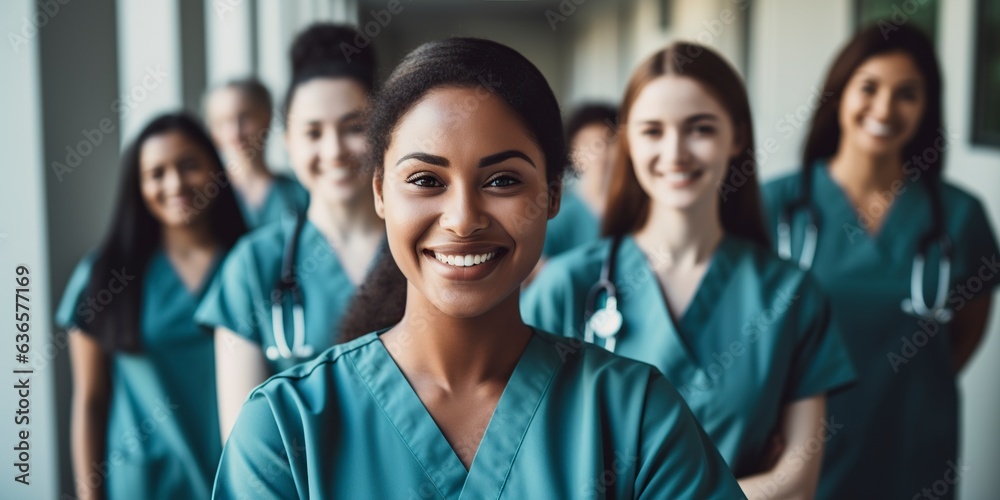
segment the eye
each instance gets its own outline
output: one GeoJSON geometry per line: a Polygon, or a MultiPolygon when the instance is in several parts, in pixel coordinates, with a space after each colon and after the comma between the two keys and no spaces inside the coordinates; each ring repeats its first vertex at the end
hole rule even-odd
{"type": "Polygon", "coordinates": [[[306,133],[307,137],[313,140],[317,140],[322,136],[322,132],[318,129],[309,129],[306,133]]]}
{"type": "Polygon", "coordinates": [[[345,126],[345,133],[350,134],[360,134],[364,132],[364,126],[360,123],[353,123],[345,126]]]}
{"type": "Polygon", "coordinates": [[[710,136],[715,134],[717,130],[715,126],[710,124],[698,124],[693,127],[693,132],[698,135],[710,136]]]}
{"type": "Polygon", "coordinates": [[[872,83],[864,83],[861,88],[861,92],[867,95],[874,95],[876,92],[876,87],[877,86],[872,83]]]}
{"type": "Polygon", "coordinates": [[[443,187],[442,183],[432,175],[421,172],[413,175],[407,178],[405,182],[424,188],[432,188],[443,187]]]}
{"type": "Polygon", "coordinates": [[[900,99],[908,101],[915,101],[917,98],[917,91],[913,88],[906,87],[898,91],[898,95],[900,99]]]}
{"type": "Polygon", "coordinates": [[[657,128],[649,128],[641,130],[641,135],[654,138],[661,136],[661,130],[657,128]]]}
{"type": "Polygon", "coordinates": [[[520,184],[521,184],[521,180],[509,174],[499,174],[488,181],[486,185],[488,187],[505,188],[520,184]]]}

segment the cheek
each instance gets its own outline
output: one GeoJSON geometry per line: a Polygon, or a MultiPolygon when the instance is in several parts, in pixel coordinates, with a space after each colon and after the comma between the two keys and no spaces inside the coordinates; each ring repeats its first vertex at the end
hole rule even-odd
{"type": "Polygon", "coordinates": [[[288,149],[291,166],[301,180],[311,177],[311,165],[317,157],[317,149],[313,142],[303,139],[293,139],[288,141],[288,149]]]}
{"type": "Polygon", "coordinates": [[[360,134],[355,134],[345,139],[344,145],[348,150],[351,156],[358,158],[363,157],[367,152],[367,143],[364,136],[360,134]]]}

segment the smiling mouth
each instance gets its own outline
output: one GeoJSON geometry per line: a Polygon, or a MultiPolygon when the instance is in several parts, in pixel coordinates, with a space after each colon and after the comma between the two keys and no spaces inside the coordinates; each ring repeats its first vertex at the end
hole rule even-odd
{"type": "Polygon", "coordinates": [[[499,252],[494,251],[481,254],[445,254],[438,252],[433,252],[435,258],[439,261],[448,265],[456,267],[470,267],[482,264],[492,260],[497,256],[499,252]]]}
{"type": "Polygon", "coordinates": [[[894,135],[895,131],[894,127],[871,120],[865,120],[863,123],[863,129],[870,134],[882,138],[886,138],[894,135]]]}

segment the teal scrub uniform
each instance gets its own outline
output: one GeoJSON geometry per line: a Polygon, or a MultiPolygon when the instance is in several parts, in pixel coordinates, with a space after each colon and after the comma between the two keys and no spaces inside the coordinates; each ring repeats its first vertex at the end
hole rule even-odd
{"type": "MultiPolygon", "coordinates": [[[[958,395],[949,339],[951,325],[917,318],[902,311],[901,302],[910,296],[910,276],[920,237],[930,228],[931,214],[929,195],[923,182],[902,181],[877,236],[869,236],[848,198],[828,174],[825,160],[813,166],[812,201],[820,216],[818,246],[811,272],[830,295],[833,314],[843,331],[845,342],[858,372],[858,384],[828,398],[828,414],[843,428],[827,443],[818,498],[917,498],[926,488],[933,497],[954,498],[955,479],[965,465],[958,462],[958,395]]],[[[949,306],[960,310],[973,296],[989,293],[998,282],[997,241],[978,199],[946,182],[941,187],[945,230],[954,244],[949,306]]],[[[771,229],[776,227],[779,214],[800,194],[800,173],[774,180],[763,187],[771,229]]],[[[932,246],[926,269],[925,297],[933,297],[938,277],[938,249],[932,246]]],[[[807,214],[797,212],[792,222],[793,259],[799,259],[807,214]]]]}
{"type": "MultiPolygon", "coordinates": [[[[212,328],[223,327],[260,346],[264,352],[277,350],[272,319],[272,296],[281,276],[283,259],[288,240],[294,231],[294,221],[287,220],[262,227],[245,236],[236,244],[224,263],[219,277],[207,293],[195,315],[197,323],[212,328]]],[[[312,349],[311,356],[268,359],[272,372],[276,373],[314,357],[336,343],[337,328],[356,287],[346,273],[332,247],[312,222],[306,219],[300,231],[295,263],[297,278],[303,297],[304,325],[304,344],[312,349]]],[[[291,293],[286,293],[282,311],[285,337],[288,347],[294,346],[293,311],[291,293]]]]}
{"type": "MultiPolygon", "coordinates": [[[[646,256],[630,236],[622,238],[616,259],[614,276],[623,323],[614,353],[654,365],[677,388],[738,479],[759,472],[770,440],[778,425],[783,407],[794,401],[826,393],[853,381],[854,372],[837,329],[832,325],[827,299],[808,275],[754,243],[731,236],[723,237],[687,310],[679,321],[672,318],[651,264],[657,262],[657,255],[646,256]]],[[[523,295],[521,305],[524,322],[539,328],[583,340],[585,308],[588,292],[597,281],[610,251],[611,239],[603,239],[553,259],[523,295]]],[[[601,294],[597,307],[604,307],[605,295],[601,294]]]]}
{"type": "Polygon", "coordinates": [[[288,176],[280,174],[275,174],[262,203],[259,207],[252,208],[237,194],[237,200],[246,224],[249,228],[256,228],[285,219],[294,219],[296,215],[304,215],[309,204],[309,193],[296,180],[288,176]]]}
{"type": "Polygon", "coordinates": [[[565,186],[558,214],[548,223],[542,256],[549,258],[581,245],[598,239],[600,230],[600,222],[597,217],[584,202],[574,191],[571,186],[565,186]]]}
{"type": "Polygon", "coordinates": [[[692,417],[681,397],[653,367],[615,356],[589,345],[535,331],[506,385],[469,470],[464,466],[375,332],[330,349],[317,359],[271,378],[253,392],[244,405],[223,453],[214,489],[214,498],[368,498],[407,499],[417,498],[474,499],[576,498],[721,499],[745,498],[727,466],[692,417]]]}
{"type": "MultiPolygon", "coordinates": [[[[110,355],[111,392],[106,440],[106,458],[104,464],[95,464],[94,473],[107,470],[102,479],[108,499],[208,499],[222,447],[218,424],[213,341],[195,324],[193,317],[201,293],[188,290],[161,250],[151,258],[142,280],[141,333],[142,351],[138,353],[117,352],[110,355]]],[[[56,323],[63,328],[78,328],[85,333],[102,296],[88,302],[86,290],[93,262],[92,256],[84,259],[73,273],[56,314],[56,323]]],[[[108,278],[128,285],[130,270],[108,278]]],[[[206,284],[214,273],[214,268],[206,277],[206,284]]]]}

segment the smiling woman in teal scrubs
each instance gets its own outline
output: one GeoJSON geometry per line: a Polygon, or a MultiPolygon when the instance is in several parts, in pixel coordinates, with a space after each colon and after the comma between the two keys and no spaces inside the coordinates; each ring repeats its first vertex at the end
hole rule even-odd
{"type": "Polygon", "coordinates": [[[262,83],[252,78],[231,81],[213,90],[205,99],[205,116],[212,136],[225,160],[228,176],[233,186],[245,220],[250,227],[255,228],[283,219],[291,219],[305,212],[308,205],[308,192],[295,180],[285,175],[272,173],[266,165],[265,148],[272,119],[272,101],[270,93],[262,83]]]}
{"type": "Polygon", "coordinates": [[[827,412],[843,427],[827,444],[819,498],[952,498],[965,463],[958,461],[958,398],[955,375],[966,365],[982,338],[991,306],[991,291],[1000,281],[996,274],[997,241],[980,200],[942,179],[943,158],[951,137],[944,131],[940,74],[931,41],[911,27],[901,26],[886,39],[875,25],[861,32],[840,52],[827,78],[823,94],[834,96],[817,109],[805,148],[803,171],[768,183],[764,190],[773,229],[788,216],[792,240],[783,244],[796,262],[807,263],[813,252],[802,248],[810,212],[819,230],[810,271],[831,295],[833,315],[843,328],[845,341],[858,370],[859,384],[830,397],[827,412]],[[951,241],[950,275],[943,293],[938,291],[942,234],[951,241]],[[927,252],[922,298],[911,290],[915,260],[923,248],[927,252]],[[918,305],[932,305],[937,297],[950,312],[928,317],[914,316],[914,297],[918,305]]]}
{"type": "Polygon", "coordinates": [[[679,396],[655,368],[528,327],[520,319],[518,289],[541,255],[547,219],[556,213],[565,152],[557,102],[540,72],[517,52],[494,42],[475,39],[454,39],[422,45],[402,61],[374,102],[369,136],[374,152],[376,207],[385,220],[390,251],[360,291],[352,315],[392,308],[390,322],[273,378],[252,392],[225,447],[215,487],[215,498],[273,497],[290,498],[743,498],[737,484],[679,396]],[[404,302],[387,301],[401,290],[404,302]]]}
{"type": "Polygon", "coordinates": [[[634,71],[621,107],[624,130],[609,192],[604,229],[610,237],[553,258],[521,300],[526,323],[543,329],[594,341],[584,333],[589,310],[608,314],[615,299],[624,323],[618,336],[600,344],[619,354],[655,365],[680,392],[733,471],[748,497],[812,496],[818,480],[824,427],[822,422],[825,394],[853,380],[853,371],[820,289],[805,273],[778,258],[769,248],[757,184],[752,180],[740,186],[729,184],[728,177],[735,168],[754,180],[753,135],[747,95],[736,72],[710,49],[678,42],[654,54],[634,71]],[[609,278],[616,284],[617,293],[593,289],[608,259],[614,259],[609,278]],[[785,444],[783,452],[770,446],[775,432],[785,444]]]}
{"type": "Polygon", "coordinates": [[[221,450],[215,416],[214,345],[194,323],[194,311],[222,256],[245,230],[233,191],[227,187],[225,171],[207,133],[190,116],[166,114],[147,125],[123,156],[122,180],[110,230],[101,246],[79,264],[66,287],[55,321],[69,331],[73,376],[72,427],[73,469],[79,498],[207,499],[221,450]]]}
{"type": "Polygon", "coordinates": [[[285,138],[295,173],[312,195],[305,219],[284,220],[258,229],[239,242],[225,262],[218,281],[207,294],[196,315],[197,322],[215,329],[219,393],[219,414],[223,440],[227,435],[248,393],[270,375],[310,359],[335,343],[337,323],[384,239],[384,225],[375,212],[370,186],[371,178],[360,165],[366,150],[362,113],[373,85],[375,60],[371,47],[347,60],[339,48],[342,42],[353,43],[357,32],[352,28],[318,23],[299,35],[292,47],[293,79],[287,97],[287,126],[285,138]]]}

